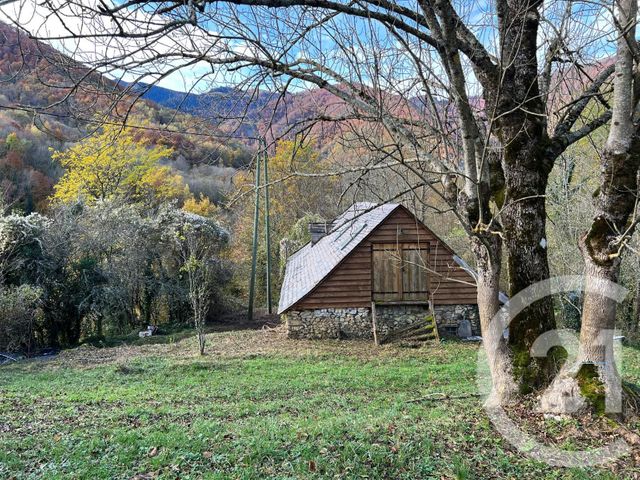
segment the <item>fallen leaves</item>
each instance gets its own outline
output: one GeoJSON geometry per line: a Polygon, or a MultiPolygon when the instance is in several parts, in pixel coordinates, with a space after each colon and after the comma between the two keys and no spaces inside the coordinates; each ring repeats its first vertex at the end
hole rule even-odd
{"type": "MultiPolygon", "coordinates": [[[[214,361],[223,358],[242,358],[251,359],[263,355],[276,354],[291,357],[314,355],[323,355],[353,357],[362,359],[399,358],[405,357],[410,358],[420,357],[432,363],[444,363],[455,361],[456,351],[462,350],[474,350],[472,345],[452,345],[452,350],[441,345],[427,345],[416,351],[408,351],[393,345],[376,346],[369,342],[348,340],[326,341],[294,340],[287,338],[285,326],[260,330],[223,331],[207,335],[208,342],[215,346],[215,354],[210,357],[214,361]]],[[[174,343],[141,345],[125,345],[109,348],[99,348],[88,345],[63,351],[46,364],[52,368],[68,367],[94,368],[99,365],[114,364],[116,373],[126,375],[144,373],[127,364],[138,357],[157,356],[191,361],[195,359],[201,360],[194,345],[196,339],[191,337],[174,343]]]]}

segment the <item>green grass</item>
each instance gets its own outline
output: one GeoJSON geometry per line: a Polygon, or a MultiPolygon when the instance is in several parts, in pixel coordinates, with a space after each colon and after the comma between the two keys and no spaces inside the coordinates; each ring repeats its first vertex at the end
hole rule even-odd
{"type": "MultiPolygon", "coordinates": [[[[638,478],[640,466],[627,458],[619,469],[588,470],[552,468],[531,460],[511,448],[493,429],[477,398],[414,401],[434,393],[458,395],[475,392],[475,350],[473,346],[451,343],[411,351],[389,348],[380,351],[355,343],[294,342],[281,339],[264,349],[265,333],[252,332],[243,334],[219,333],[209,336],[212,353],[204,358],[190,355],[196,345],[191,341],[124,352],[94,365],[73,358],[0,367],[0,478],[26,479],[261,478],[434,478],[546,478],[553,479],[638,478]]],[[[630,349],[626,366],[628,379],[640,381],[640,353],[630,349]]],[[[87,349],[88,359],[96,352],[87,349]]]]}

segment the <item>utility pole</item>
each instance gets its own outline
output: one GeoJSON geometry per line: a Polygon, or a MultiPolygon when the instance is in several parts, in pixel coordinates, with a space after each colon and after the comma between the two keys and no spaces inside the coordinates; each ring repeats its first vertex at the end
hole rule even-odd
{"type": "Polygon", "coordinates": [[[271,262],[270,227],[269,193],[268,161],[267,148],[266,141],[263,136],[261,140],[263,154],[262,157],[264,160],[264,190],[265,212],[265,232],[266,254],[266,290],[267,298],[268,314],[272,314],[272,303],[271,280],[271,262]]]}
{"type": "MultiPolygon", "coordinates": [[[[257,260],[258,238],[259,221],[260,185],[260,170],[262,155],[261,150],[256,157],[255,184],[255,199],[254,222],[253,236],[252,255],[252,261],[250,282],[249,291],[248,320],[252,322],[253,316],[253,311],[257,260]]],[[[260,143],[260,150],[262,148],[261,141],[260,143]]]]}

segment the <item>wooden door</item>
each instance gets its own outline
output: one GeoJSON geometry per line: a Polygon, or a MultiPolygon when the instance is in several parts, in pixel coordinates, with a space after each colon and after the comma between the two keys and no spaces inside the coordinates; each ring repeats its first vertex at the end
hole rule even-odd
{"type": "Polygon", "coordinates": [[[427,251],[416,244],[374,244],[372,248],[372,270],[373,300],[381,302],[428,301],[427,251]]]}
{"type": "Polygon", "coordinates": [[[378,301],[396,301],[401,300],[402,296],[401,289],[402,285],[400,276],[402,260],[399,252],[395,244],[374,244],[372,252],[373,300],[378,301]]]}
{"type": "Polygon", "coordinates": [[[402,268],[402,299],[406,301],[428,301],[428,274],[427,251],[416,246],[407,245],[402,250],[402,257],[403,261],[402,268]]]}

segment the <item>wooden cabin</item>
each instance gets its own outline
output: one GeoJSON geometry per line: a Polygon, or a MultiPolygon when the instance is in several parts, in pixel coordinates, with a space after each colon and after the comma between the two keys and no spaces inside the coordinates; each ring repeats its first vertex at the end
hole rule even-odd
{"type": "Polygon", "coordinates": [[[373,316],[378,335],[385,335],[403,329],[433,313],[441,334],[457,334],[462,323],[474,335],[479,335],[479,324],[474,273],[463,260],[405,207],[399,204],[355,203],[331,223],[310,225],[311,241],[288,258],[281,292],[278,312],[286,322],[289,336],[293,338],[370,338],[373,334],[373,316]]]}

